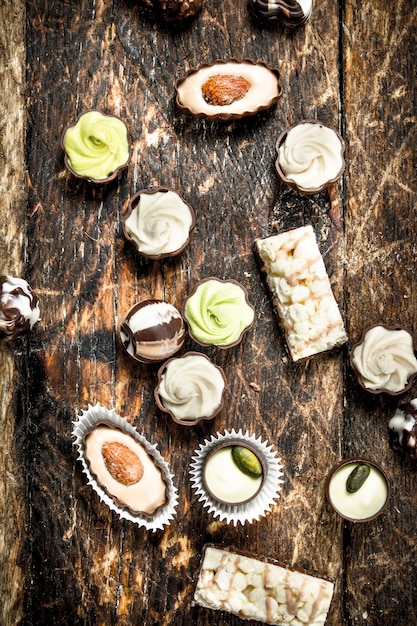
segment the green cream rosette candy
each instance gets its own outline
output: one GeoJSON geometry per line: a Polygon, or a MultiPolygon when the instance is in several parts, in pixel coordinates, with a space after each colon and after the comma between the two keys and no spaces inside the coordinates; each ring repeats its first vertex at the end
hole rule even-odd
{"type": "Polygon", "coordinates": [[[116,177],[121,169],[126,167],[130,158],[129,140],[126,126],[123,121],[114,116],[108,115],[95,110],[91,110],[81,115],[74,124],[68,126],[63,135],[62,144],[65,154],[65,163],[69,170],[75,175],[82,178],[86,178],[94,182],[102,182],[110,180],[116,177]]]}
{"type": "Polygon", "coordinates": [[[235,345],[241,341],[243,333],[253,325],[254,319],[254,307],[249,303],[246,290],[239,282],[232,280],[222,280],[215,278],[208,278],[199,284],[195,290],[189,297],[185,303],[184,314],[191,335],[196,342],[205,345],[214,345],[224,349],[235,345]]]}

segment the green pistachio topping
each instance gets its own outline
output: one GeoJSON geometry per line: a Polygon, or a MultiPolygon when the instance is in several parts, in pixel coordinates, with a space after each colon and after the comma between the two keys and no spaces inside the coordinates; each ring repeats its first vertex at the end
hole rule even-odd
{"type": "Polygon", "coordinates": [[[364,463],[362,463],[357,465],[351,472],[348,477],[346,483],[346,488],[349,493],[354,493],[358,491],[363,485],[368,477],[370,473],[370,466],[364,463]]]}
{"type": "Polygon", "coordinates": [[[66,130],[63,140],[63,146],[67,156],[69,166],[78,175],[97,180],[104,180],[129,161],[129,146],[126,126],[119,118],[102,114],[98,111],[90,111],[80,116],[77,122],[66,130]]]}
{"type": "Polygon", "coordinates": [[[211,279],[200,284],[194,294],[187,299],[184,313],[191,332],[195,339],[205,344],[224,346],[231,345],[240,339],[243,332],[252,324],[254,317],[253,307],[247,303],[244,289],[234,282],[211,279]]]}
{"type": "Polygon", "coordinates": [[[241,446],[234,446],[232,449],[232,456],[234,461],[238,467],[241,471],[249,476],[256,478],[262,476],[262,467],[261,463],[255,453],[245,447],[241,446]]]}

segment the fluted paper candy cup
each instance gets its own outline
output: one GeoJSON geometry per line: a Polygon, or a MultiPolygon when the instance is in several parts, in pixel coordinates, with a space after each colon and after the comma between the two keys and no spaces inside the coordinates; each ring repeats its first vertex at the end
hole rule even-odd
{"type": "MultiPolygon", "coordinates": [[[[162,530],[164,526],[169,525],[175,515],[178,498],[177,490],[172,481],[173,476],[170,472],[167,464],[157,449],[157,445],[152,445],[131,425],[114,411],[106,408],[98,403],[94,405],[88,405],[88,410],[82,410],[77,421],[73,423],[74,427],[72,433],[75,438],[74,444],[78,451],[78,459],[82,464],[83,472],[87,477],[88,483],[98,495],[101,501],[121,517],[149,530],[162,530]],[[108,470],[109,466],[106,458],[103,471],[107,481],[99,482],[97,475],[92,471],[91,460],[86,458],[86,437],[93,432],[98,432],[100,426],[113,434],[99,451],[104,458],[103,447],[109,442],[114,443],[125,451],[128,446],[132,450],[139,450],[144,461],[141,474],[131,479],[132,467],[127,468],[128,477],[123,479],[122,487],[134,487],[145,479],[147,471],[152,475],[160,473],[160,477],[165,485],[164,500],[150,512],[135,512],[129,504],[121,503],[119,494],[110,495],[109,485],[114,486],[113,473],[114,466],[110,477],[108,470]]],[[[131,458],[135,459],[135,455],[131,455],[127,449],[131,458]]],[[[99,463],[103,464],[101,458],[99,463]]]]}
{"type": "MultiPolygon", "coordinates": [[[[218,433],[205,441],[194,453],[190,467],[192,487],[196,492],[198,499],[213,517],[234,525],[251,523],[266,515],[279,497],[283,475],[281,461],[271,445],[240,429],[237,433],[234,429],[223,433],[218,433]],[[222,464],[218,475],[228,476],[230,472],[235,472],[231,464],[229,452],[233,454],[232,450],[239,453],[238,459],[240,468],[242,461],[244,466],[243,473],[248,475],[244,480],[240,502],[237,497],[235,501],[231,502],[230,493],[225,497],[223,489],[224,485],[218,487],[214,495],[211,469],[209,481],[207,475],[208,462],[213,462],[214,455],[218,452],[222,455],[216,463],[222,464]],[[255,477],[259,476],[259,483],[254,483],[252,493],[248,481],[249,476],[255,477]],[[262,470],[257,472],[256,458],[262,470]]],[[[237,492],[239,479],[234,473],[230,480],[237,492]]],[[[225,487],[227,493],[227,483],[225,487]]]]}

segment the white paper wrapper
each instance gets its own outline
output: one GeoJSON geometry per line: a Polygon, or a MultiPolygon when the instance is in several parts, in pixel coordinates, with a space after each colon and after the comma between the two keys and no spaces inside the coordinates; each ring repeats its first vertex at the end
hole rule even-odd
{"type": "Polygon", "coordinates": [[[121,518],[129,520],[149,530],[155,531],[163,529],[164,525],[169,525],[175,514],[178,501],[178,495],[177,490],[172,481],[173,476],[169,471],[167,464],[157,449],[157,445],[152,445],[130,424],[116,413],[114,409],[109,410],[98,403],[94,405],[88,405],[88,410],[82,410],[82,414],[77,416],[79,421],[73,422],[74,427],[72,433],[75,438],[74,444],[78,451],[78,458],[81,462],[89,484],[99,496],[102,501],[112,510],[118,513],[121,518]],[[87,432],[91,431],[95,426],[103,421],[115,426],[131,436],[138,441],[155,460],[157,465],[161,470],[167,485],[167,504],[156,512],[152,518],[141,515],[135,515],[126,508],[118,506],[98,483],[90,471],[88,464],[84,456],[84,450],[83,439],[87,432]]]}
{"type": "Polygon", "coordinates": [[[199,446],[199,450],[195,451],[190,468],[192,486],[203,505],[214,518],[219,518],[235,525],[239,524],[251,523],[266,515],[270,510],[275,501],[279,496],[283,475],[281,461],[268,443],[248,433],[241,430],[237,432],[233,429],[232,431],[226,431],[222,434],[218,432],[199,446]],[[203,481],[203,469],[206,458],[215,447],[228,442],[228,439],[234,443],[238,440],[240,445],[245,446],[245,442],[252,446],[263,461],[266,469],[264,482],[260,491],[251,501],[238,505],[220,503],[216,500],[206,491],[203,481]]]}

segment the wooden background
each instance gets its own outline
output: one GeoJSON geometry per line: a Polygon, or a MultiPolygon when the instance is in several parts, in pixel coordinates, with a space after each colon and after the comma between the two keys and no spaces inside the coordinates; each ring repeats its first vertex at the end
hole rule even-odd
{"type": "MultiPolygon", "coordinates": [[[[335,580],[336,586],[327,626],[413,626],[417,623],[416,512],[416,467],[389,451],[386,424],[400,401],[361,392],[348,365],[348,348],[294,366],[289,360],[252,252],[253,239],[290,227],[312,223],[352,342],[373,322],[401,323],[417,332],[416,253],[416,122],[417,6],[413,0],[316,0],[308,26],[293,32],[279,25],[262,27],[250,17],[245,0],[206,0],[201,14],[183,28],[170,29],[157,22],[151,12],[134,0],[4,0],[0,5],[0,272],[24,276],[40,296],[42,319],[30,336],[0,347],[0,624],[9,625],[84,625],[239,626],[240,618],[190,606],[202,548],[208,540],[270,556],[335,580]],[[180,307],[196,281],[210,274],[243,282],[256,309],[256,323],[239,347],[224,351],[203,349],[224,370],[229,383],[225,408],[214,422],[183,429],[156,410],[152,394],[157,368],[135,364],[124,355],[117,330],[128,307],[147,296],[161,297],[180,307]],[[176,518],[164,532],[149,533],[109,511],[87,484],[71,439],[72,423],[80,409],[98,401],[121,414],[158,447],[174,473],[180,499],[176,518]],[[268,516],[250,526],[236,527],[212,520],[193,496],[187,469],[193,452],[212,432],[234,428],[247,429],[274,444],[284,462],[285,480],[281,498],[268,516]],[[231,56],[264,60],[282,70],[284,94],[276,108],[236,123],[208,123],[183,116],[174,107],[173,81],[193,65],[231,56]],[[342,132],[347,144],[347,169],[331,200],[327,193],[306,197],[283,188],[274,172],[275,142],[281,131],[305,118],[316,118],[342,132]],[[119,219],[131,195],[141,188],[158,185],[174,186],[196,209],[197,225],[190,246],[180,257],[160,262],[144,262],[124,240],[119,219]],[[59,140],[64,126],[90,106],[121,116],[129,126],[133,144],[133,163],[120,179],[104,189],[77,182],[65,172],[59,140]],[[392,496],[388,512],[370,524],[343,524],[328,507],[323,491],[326,474],[335,461],[358,453],[380,462],[392,478],[392,496]]],[[[197,348],[188,338],[184,349],[197,348]]],[[[402,400],[414,398],[415,387],[402,400]]]]}

